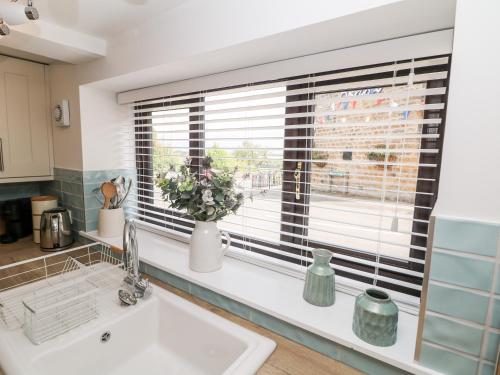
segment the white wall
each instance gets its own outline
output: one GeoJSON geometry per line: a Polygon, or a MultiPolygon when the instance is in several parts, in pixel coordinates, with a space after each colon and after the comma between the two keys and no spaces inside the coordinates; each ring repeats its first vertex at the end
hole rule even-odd
{"type": "MultiPolygon", "coordinates": [[[[337,1],[333,5],[331,0],[251,0],[190,0],[171,10],[164,12],[142,24],[136,25],[108,41],[107,57],[82,66],[82,79],[86,83],[141,70],[213,51],[219,51],[225,48],[321,22],[338,18],[388,4],[399,2],[401,0],[361,0],[337,1]]],[[[255,56],[249,55],[248,60],[252,61],[255,56]]]]}
{"type": "Polygon", "coordinates": [[[59,64],[49,66],[51,101],[51,108],[65,99],[69,100],[70,108],[70,127],[56,127],[52,122],[54,150],[54,163],[55,167],[68,169],[81,170],[83,166],[82,157],[82,145],[80,115],[80,103],[78,91],[78,84],[77,67],[73,65],[59,64]]]}
{"type": "Polygon", "coordinates": [[[129,119],[127,106],[121,106],[116,103],[116,94],[113,92],[86,86],[80,86],[80,95],[81,122],[83,125],[81,136],[82,140],[82,162],[83,170],[105,170],[126,168],[132,155],[125,153],[125,143],[127,140],[127,135],[122,133],[123,126],[129,119]]]}
{"type": "MultiPolygon", "coordinates": [[[[67,69],[68,77],[58,76],[54,86],[59,89],[53,93],[53,101],[59,97],[80,97],[81,123],[76,120],[76,106],[72,105],[74,126],[80,125],[83,139],[81,162],[73,156],[62,156],[79,149],[67,146],[80,142],[75,139],[68,140],[69,136],[80,136],[75,132],[57,139],[54,146],[57,154],[62,155],[56,161],[56,167],[92,169],[120,168],[120,163],[113,157],[108,160],[103,147],[94,147],[95,142],[110,144],[114,142],[113,133],[101,128],[116,129],[118,125],[114,121],[120,117],[111,102],[111,91],[119,91],[194,77],[312,53],[414,34],[453,26],[453,16],[454,0],[356,0],[346,1],[316,0],[255,0],[250,2],[245,0],[191,0],[142,24],[137,25],[109,40],[107,56],[89,63],[77,65],[76,70],[67,69]],[[57,86],[64,86],[65,90],[60,90],[57,86]],[[93,89],[85,90],[83,85],[93,89]]],[[[55,71],[63,74],[66,68],[56,67],[55,71]]]]}
{"type": "Polygon", "coordinates": [[[455,0],[389,0],[354,0],[350,1],[308,0],[253,0],[220,0],[214,1],[192,0],[177,8],[110,40],[107,57],[82,66],[82,78],[85,83],[101,80],[100,84],[116,91],[122,91],[185,79],[332,50],[453,27],[453,20],[455,0]]]}
{"type": "MultiPolygon", "coordinates": [[[[314,6],[303,1],[278,0],[271,2],[264,0],[249,2],[241,0],[220,0],[208,2],[204,0],[191,0],[169,12],[165,12],[143,24],[134,24],[132,28],[110,40],[107,56],[89,63],[77,65],[55,64],[51,66],[51,106],[63,99],[69,99],[71,110],[71,128],[54,130],[55,167],[83,170],[89,169],[120,168],[123,162],[114,157],[110,157],[103,150],[115,140],[112,131],[118,129],[115,120],[121,120],[108,81],[96,86],[97,81],[110,78],[121,84],[130,84],[120,75],[127,74],[140,82],[141,78],[136,74],[139,70],[182,60],[207,51],[215,52],[230,44],[240,44],[250,39],[264,36],[338,16],[361,9],[393,2],[396,0],[357,0],[332,8],[329,0],[314,0],[314,6]],[[288,7],[287,16],[276,17],[277,12],[283,14],[284,5],[288,7]],[[257,11],[264,11],[259,17],[257,11]],[[89,85],[95,88],[81,86],[89,85]]],[[[212,63],[224,71],[223,62],[227,60],[221,52],[212,63]]],[[[180,66],[192,66],[181,61],[180,66]]],[[[196,75],[193,69],[187,70],[196,75]]],[[[195,59],[199,63],[204,59],[195,59]]]]}
{"type": "Polygon", "coordinates": [[[440,215],[469,218],[487,221],[500,222],[500,93],[500,32],[498,26],[498,17],[500,13],[500,0],[457,0],[453,55],[450,80],[450,85],[439,194],[434,214],[440,215]]]}

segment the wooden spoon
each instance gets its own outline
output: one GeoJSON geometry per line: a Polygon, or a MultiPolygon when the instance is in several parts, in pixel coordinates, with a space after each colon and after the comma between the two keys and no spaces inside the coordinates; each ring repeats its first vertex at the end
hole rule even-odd
{"type": "Polygon", "coordinates": [[[109,182],[104,182],[101,186],[101,191],[105,199],[104,202],[103,208],[105,209],[109,209],[110,207],[111,200],[117,195],[117,189],[114,183],[107,181],[109,182]]]}

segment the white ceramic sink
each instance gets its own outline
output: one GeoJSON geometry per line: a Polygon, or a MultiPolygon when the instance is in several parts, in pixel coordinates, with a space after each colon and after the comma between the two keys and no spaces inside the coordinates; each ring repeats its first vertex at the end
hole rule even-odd
{"type": "Polygon", "coordinates": [[[7,375],[88,375],[92,374],[107,375],[204,375],[235,374],[239,375],[254,374],[262,365],[275,348],[275,343],[270,340],[220,317],[185,300],[159,287],[154,287],[153,295],[134,306],[128,307],[116,306],[105,312],[98,318],[63,335],[39,345],[33,345],[20,329],[9,331],[0,326],[0,364],[7,375]],[[106,332],[110,333],[110,340],[102,344],[101,336],[106,332]]]}

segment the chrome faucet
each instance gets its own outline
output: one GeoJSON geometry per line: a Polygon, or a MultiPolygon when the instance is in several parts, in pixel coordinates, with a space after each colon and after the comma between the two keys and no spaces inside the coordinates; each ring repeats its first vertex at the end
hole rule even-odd
{"type": "Polygon", "coordinates": [[[136,227],[133,219],[127,219],[125,223],[123,235],[124,264],[127,271],[127,275],[124,280],[130,287],[132,295],[136,298],[147,298],[152,292],[152,288],[147,279],[142,278],[139,272],[139,263],[138,246],[136,234],[136,227]]]}

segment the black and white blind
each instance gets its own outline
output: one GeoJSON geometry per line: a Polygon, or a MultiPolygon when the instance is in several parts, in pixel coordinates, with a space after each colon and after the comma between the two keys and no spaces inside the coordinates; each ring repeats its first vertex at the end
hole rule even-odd
{"type": "Polygon", "coordinates": [[[402,60],[246,84],[137,101],[131,104],[130,158],[137,171],[138,189],[131,201],[140,220],[172,230],[187,233],[192,230],[193,220],[163,203],[155,183],[158,174],[175,170],[190,156],[194,169],[201,171],[201,159],[211,155],[216,169],[235,169],[238,188],[250,197],[236,214],[223,219],[218,226],[232,234],[234,251],[275,264],[287,264],[303,271],[311,262],[311,248],[326,248],[334,253],[332,263],[337,275],[416,296],[420,295],[425,258],[429,217],[437,196],[450,56],[442,55],[402,60]]]}

